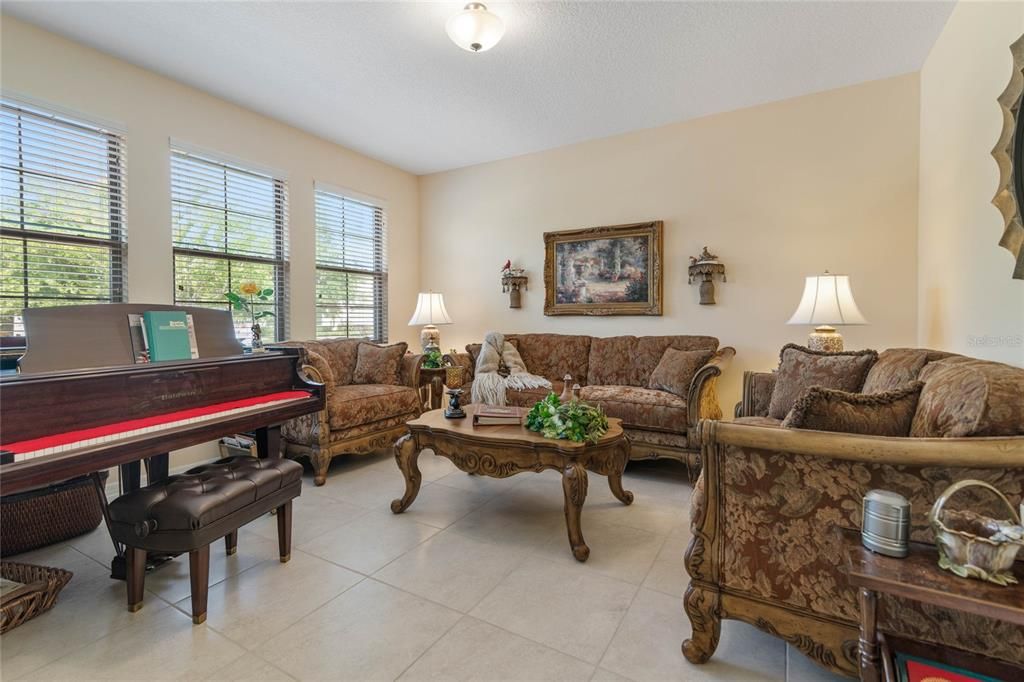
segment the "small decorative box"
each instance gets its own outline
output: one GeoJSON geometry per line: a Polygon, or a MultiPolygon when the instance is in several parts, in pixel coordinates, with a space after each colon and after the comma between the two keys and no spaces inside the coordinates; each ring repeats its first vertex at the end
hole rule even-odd
{"type": "Polygon", "coordinates": [[[910,510],[910,502],[900,494],[883,490],[871,490],[865,496],[863,502],[862,531],[862,544],[871,551],[889,556],[901,558],[906,557],[908,553],[910,510]]]}

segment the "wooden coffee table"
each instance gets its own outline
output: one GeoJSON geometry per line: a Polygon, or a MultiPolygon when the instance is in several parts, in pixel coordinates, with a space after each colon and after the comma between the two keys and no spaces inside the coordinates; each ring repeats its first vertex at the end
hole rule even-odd
{"type": "Polygon", "coordinates": [[[564,507],[569,543],[574,557],[579,561],[587,561],[590,551],[582,535],[580,518],[588,487],[587,471],[606,476],[612,494],[626,506],[632,503],[634,494],[622,488],[622,474],[629,459],[630,450],[629,441],[622,429],[620,420],[610,418],[608,432],[595,444],[548,439],[519,425],[474,427],[471,421],[475,406],[470,404],[464,408],[468,417],[457,420],[446,419],[441,409],[431,411],[408,423],[409,433],[397,441],[395,448],[396,461],[405,478],[406,490],[403,498],[392,501],[391,508],[395,514],[405,511],[415,500],[421,484],[421,476],[417,462],[420,452],[426,448],[432,449],[435,455],[446,457],[464,472],[502,478],[525,472],[540,472],[550,468],[562,472],[564,507]]]}

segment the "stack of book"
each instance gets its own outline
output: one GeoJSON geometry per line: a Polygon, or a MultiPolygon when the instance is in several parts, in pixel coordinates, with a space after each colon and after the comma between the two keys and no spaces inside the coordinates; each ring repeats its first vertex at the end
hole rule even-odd
{"type": "Polygon", "coordinates": [[[473,426],[499,425],[520,425],[526,412],[524,408],[517,407],[481,406],[476,409],[473,418],[473,426]]]}
{"type": "Polygon", "coordinates": [[[183,311],[171,311],[147,311],[142,314],[129,314],[128,319],[135,363],[141,363],[171,360],[183,360],[199,358],[193,316],[183,311]]]}

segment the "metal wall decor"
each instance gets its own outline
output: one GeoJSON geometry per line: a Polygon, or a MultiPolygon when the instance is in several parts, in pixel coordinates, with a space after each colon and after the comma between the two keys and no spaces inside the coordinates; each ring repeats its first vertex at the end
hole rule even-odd
{"type": "Polygon", "coordinates": [[[719,261],[717,256],[712,254],[705,245],[699,257],[690,257],[690,264],[688,270],[688,283],[692,284],[695,278],[699,281],[700,305],[712,305],[716,303],[714,296],[714,275],[720,275],[723,282],[727,281],[726,277],[725,266],[719,261]]]}
{"type": "Polygon", "coordinates": [[[509,294],[509,308],[514,309],[521,308],[521,290],[527,290],[528,276],[523,268],[512,267],[510,260],[507,260],[502,270],[502,291],[509,294]]]}
{"type": "Polygon", "coordinates": [[[1009,47],[1014,61],[1010,82],[998,100],[1003,114],[1004,124],[998,141],[992,153],[999,167],[1000,181],[999,188],[992,202],[1002,213],[1004,220],[1004,231],[998,244],[1012,253],[1016,260],[1012,275],[1015,279],[1024,279],[1024,139],[1024,117],[1022,113],[1022,96],[1024,92],[1024,34],[1009,47]]]}

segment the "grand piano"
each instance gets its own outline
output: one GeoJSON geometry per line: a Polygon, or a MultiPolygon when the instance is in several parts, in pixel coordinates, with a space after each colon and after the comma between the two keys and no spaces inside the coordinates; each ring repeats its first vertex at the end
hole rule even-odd
{"type": "MultiPolygon", "coordinates": [[[[19,374],[0,378],[0,495],[37,488],[91,473],[102,496],[98,472],[118,466],[123,493],[140,487],[143,464],[150,484],[168,477],[169,452],[240,432],[254,432],[260,457],[280,457],[280,425],[287,420],[324,408],[323,386],[305,378],[303,350],[290,348],[246,355],[236,338],[230,313],[218,310],[151,304],[108,304],[26,309],[23,316],[28,350],[19,362],[19,374]],[[136,364],[127,316],[154,310],[181,310],[193,315],[199,357],[193,360],[136,364]]],[[[112,576],[123,576],[123,550],[116,545],[112,576]]]]}

